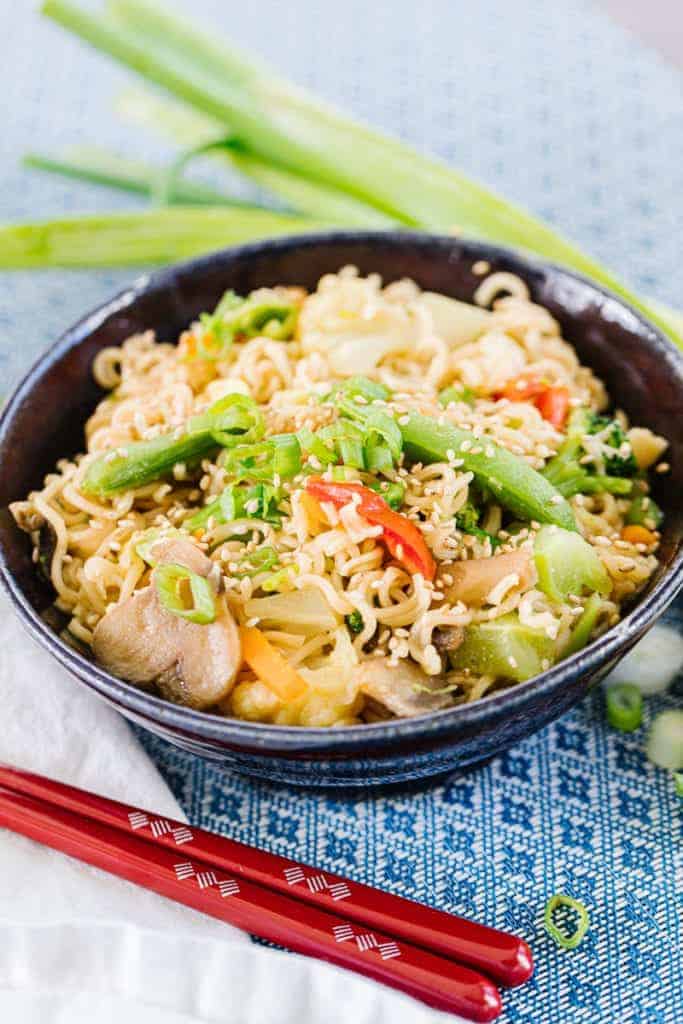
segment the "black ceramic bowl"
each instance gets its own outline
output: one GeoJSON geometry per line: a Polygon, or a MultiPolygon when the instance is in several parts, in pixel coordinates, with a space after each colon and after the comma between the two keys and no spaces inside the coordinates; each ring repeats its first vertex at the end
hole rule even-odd
{"type": "Polygon", "coordinates": [[[582,697],[649,628],[674,597],[683,580],[683,510],[680,498],[683,468],[683,357],[652,325],[618,299],[566,270],[532,261],[490,245],[422,235],[363,232],[291,238],[234,248],[146,277],[71,328],[38,361],[8,401],[0,421],[0,575],[17,612],[33,636],[79,680],[135,722],[189,751],[264,778],[311,785],[364,785],[418,779],[491,757],[562,714],[582,697]],[[257,287],[286,283],[314,287],[321,274],[354,263],[363,274],[377,270],[386,281],[409,276],[422,287],[469,301],[480,279],[470,269],[479,260],[486,260],[493,270],[511,271],[526,280],[533,297],[561,321],[564,335],[605,382],[614,401],[635,419],[669,438],[672,473],[658,480],[660,491],[656,496],[666,513],[659,569],[647,590],[618,625],[579,654],[531,680],[472,704],[420,718],[331,730],[270,726],[224,718],[172,705],[115,678],[62,642],[43,618],[54,597],[31,561],[28,538],[15,527],[6,506],[38,486],[59,457],[83,449],[82,424],[102,395],[90,376],[93,358],[102,347],[118,344],[133,332],[153,327],[161,340],[172,340],[202,311],[213,307],[226,287],[244,294],[257,287]]]}

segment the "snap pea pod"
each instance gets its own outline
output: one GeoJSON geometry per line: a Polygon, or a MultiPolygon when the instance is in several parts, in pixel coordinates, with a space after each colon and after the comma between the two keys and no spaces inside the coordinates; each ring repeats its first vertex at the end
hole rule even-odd
{"type": "Polygon", "coordinates": [[[126,490],[139,487],[162,478],[172,471],[175,464],[196,464],[200,459],[219,448],[259,439],[263,432],[263,419],[254,401],[238,393],[221,398],[204,413],[190,418],[182,429],[147,440],[131,442],[120,448],[105,453],[91,463],[86,472],[81,487],[84,493],[104,497],[126,490]]]}
{"type": "Polygon", "coordinates": [[[577,527],[570,505],[551,483],[520,458],[486,438],[478,438],[470,432],[417,413],[409,413],[400,417],[399,421],[405,452],[411,460],[427,463],[446,461],[452,456],[462,461],[463,468],[473,473],[479,483],[489,490],[500,503],[515,515],[525,520],[557,525],[567,530],[576,531],[577,527]]]}

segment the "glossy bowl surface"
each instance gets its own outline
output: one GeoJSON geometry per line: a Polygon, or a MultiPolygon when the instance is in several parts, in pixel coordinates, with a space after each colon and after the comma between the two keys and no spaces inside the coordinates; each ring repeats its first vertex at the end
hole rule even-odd
{"type": "Polygon", "coordinates": [[[133,721],[192,752],[260,777],[307,785],[369,785],[419,779],[492,757],[557,717],[578,701],[652,625],[683,584],[683,415],[683,356],[650,323],[620,300],[572,273],[487,244],[411,233],[346,232],[276,240],[233,248],[146,276],[72,327],[39,359],[9,399],[0,418],[0,578],[25,626],[75,677],[133,721]],[[102,394],[90,376],[93,358],[102,347],[116,345],[136,331],[154,327],[160,340],[172,341],[201,311],[213,308],[226,287],[243,294],[257,287],[285,283],[314,287],[320,275],[354,263],[362,273],[379,272],[386,282],[408,276],[423,287],[469,301],[481,279],[471,269],[481,259],[497,270],[517,273],[529,284],[533,299],[548,308],[561,323],[565,336],[605,382],[616,405],[670,440],[671,474],[658,479],[656,497],[666,512],[660,569],[636,605],[617,626],[585,650],[529,681],[475,703],[420,718],[332,730],[279,727],[232,720],[172,705],[115,678],[62,642],[44,619],[54,597],[31,561],[28,538],[15,527],[6,506],[38,486],[59,457],[82,450],[84,422],[102,394]]]}

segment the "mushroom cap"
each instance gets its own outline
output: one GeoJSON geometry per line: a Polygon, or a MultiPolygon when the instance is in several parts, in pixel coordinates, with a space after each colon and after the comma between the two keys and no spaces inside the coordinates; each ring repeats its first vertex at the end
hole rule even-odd
{"type": "MultiPolygon", "coordinates": [[[[161,605],[154,585],[150,583],[110,610],[95,627],[92,646],[96,659],[112,673],[140,686],[156,686],[162,696],[171,701],[199,709],[213,706],[230,693],[241,662],[241,646],[238,629],[223,597],[216,597],[216,619],[208,625],[193,623],[170,612],[161,605]]],[[[207,578],[212,572],[215,564],[192,542],[183,538],[164,538],[152,548],[156,564],[176,563],[207,578]]]]}
{"type": "Polygon", "coordinates": [[[437,692],[444,687],[444,676],[427,676],[417,664],[406,659],[400,659],[395,666],[388,658],[372,657],[358,665],[356,679],[362,693],[374,703],[380,705],[389,712],[397,717],[410,717],[439,710],[452,705],[452,697],[449,693],[437,692]]]}

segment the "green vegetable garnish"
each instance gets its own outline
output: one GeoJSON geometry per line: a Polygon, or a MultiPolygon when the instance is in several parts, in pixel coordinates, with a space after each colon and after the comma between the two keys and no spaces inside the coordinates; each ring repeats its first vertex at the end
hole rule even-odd
{"type": "Polygon", "coordinates": [[[206,625],[215,621],[216,613],[215,594],[207,579],[178,564],[169,563],[159,566],[153,571],[152,578],[160,603],[166,610],[179,617],[196,624],[206,625]]]}
{"type": "Polygon", "coordinates": [[[238,564],[238,569],[232,570],[231,574],[238,578],[254,576],[261,572],[270,570],[278,564],[279,558],[277,551],[272,547],[268,545],[261,547],[239,559],[238,564]]]}
{"type": "Polygon", "coordinates": [[[607,595],[611,592],[612,586],[609,575],[594,548],[580,534],[547,525],[539,531],[534,541],[534,556],[539,578],[538,587],[553,600],[563,602],[571,595],[580,596],[585,589],[607,595]]]}
{"type": "Polygon", "coordinates": [[[225,357],[235,338],[249,338],[262,335],[278,340],[287,340],[293,336],[299,311],[295,304],[279,298],[275,293],[264,294],[265,290],[253,293],[245,300],[229,289],[223,296],[212,314],[202,313],[199,319],[204,331],[197,341],[197,351],[195,359],[218,360],[225,357]]]}
{"type": "Polygon", "coordinates": [[[590,926],[590,916],[588,910],[581,902],[566,895],[559,893],[552,896],[545,905],[544,918],[544,926],[546,931],[559,947],[570,950],[577,948],[582,941],[590,926]],[[554,914],[557,908],[566,907],[578,914],[578,922],[572,934],[568,935],[557,927],[554,921],[554,914]]]}
{"type": "Polygon", "coordinates": [[[670,771],[678,772],[683,770],[683,709],[669,709],[659,713],[655,718],[652,723],[646,746],[646,753],[649,759],[655,764],[670,771]]]}
{"type": "Polygon", "coordinates": [[[629,525],[641,525],[648,526],[652,529],[657,529],[661,524],[664,517],[661,509],[655,501],[648,495],[639,493],[633,499],[625,515],[625,523],[629,525]]]}
{"type": "Polygon", "coordinates": [[[370,481],[367,485],[370,489],[374,490],[382,496],[392,510],[397,511],[402,507],[404,500],[406,488],[402,482],[398,481],[389,482],[385,481],[370,481]]]}
{"type": "Polygon", "coordinates": [[[478,525],[481,517],[481,513],[472,502],[468,501],[463,506],[455,515],[455,524],[458,530],[464,533],[474,536],[483,541],[489,541],[493,549],[497,548],[501,542],[499,538],[492,534],[484,530],[478,525]]]}
{"type": "Polygon", "coordinates": [[[281,520],[278,505],[281,498],[280,491],[272,485],[262,482],[252,486],[233,484],[227,486],[218,498],[201,509],[183,523],[183,529],[191,532],[205,527],[210,520],[219,525],[245,518],[251,518],[279,525],[281,520]]]}
{"type": "Polygon", "coordinates": [[[155,545],[161,540],[174,537],[184,537],[183,533],[177,529],[165,527],[159,527],[157,528],[151,528],[143,532],[135,545],[135,549],[138,555],[149,565],[153,567],[157,564],[156,560],[152,557],[152,551],[155,545]]]}
{"type": "Polygon", "coordinates": [[[359,396],[368,403],[376,401],[387,401],[391,396],[391,391],[383,384],[361,375],[348,377],[345,381],[335,385],[329,393],[324,397],[323,401],[328,402],[344,397],[355,399],[359,396]]]}
{"type": "Polygon", "coordinates": [[[355,635],[360,634],[364,627],[364,622],[360,612],[356,609],[345,617],[345,621],[351,633],[355,635]]]}
{"type": "Polygon", "coordinates": [[[615,455],[605,455],[604,460],[606,469],[610,475],[618,477],[633,477],[638,471],[638,465],[625,433],[620,423],[616,420],[606,416],[594,415],[590,427],[589,434],[596,434],[607,430],[605,444],[615,449],[615,455]],[[622,454],[621,448],[629,450],[626,454],[622,454]]]}
{"type": "Polygon", "coordinates": [[[588,597],[583,610],[571,632],[566,646],[563,652],[563,657],[568,657],[582,649],[587,645],[597,622],[603,602],[602,596],[594,592],[588,597]]]}
{"type": "MultiPolygon", "coordinates": [[[[631,480],[624,478],[635,473],[631,462],[632,456],[622,458],[616,451],[613,458],[605,460],[605,465],[610,467],[613,471],[611,475],[596,473],[595,468],[581,463],[584,454],[583,441],[584,436],[596,432],[602,419],[586,409],[580,408],[573,411],[569,420],[566,438],[558,452],[548,463],[543,471],[543,476],[554,485],[563,496],[570,497],[578,493],[589,494],[603,491],[618,495],[629,495],[633,487],[631,480]]],[[[615,421],[606,420],[608,424],[614,422],[613,436],[619,437],[620,426],[615,421]]]]}
{"type": "Polygon", "coordinates": [[[473,407],[475,404],[477,396],[475,391],[466,386],[458,387],[452,385],[443,389],[438,396],[438,400],[441,406],[445,408],[452,402],[461,402],[473,407]]]}
{"type": "Polygon", "coordinates": [[[302,466],[301,447],[296,434],[289,433],[272,436],[255,444],[237,446],[225,454],[223,465],[228,472],[241,479],[271,481],[277,476],[282,480],[289,480],[299,472],[302,466]]]}
{"type": "Polygon", "coordinates": [[[683,798],[683,772],[673,772],[672,776],[674,784],[674,789],[675,793],[679,798],[683,798]]]}
{"type": "Polygon", "coordinates": [[[637,730],[642,722],[643,700],[641,692],[635,685],[624,683],[610,685],[606,692],[606,702],[607,718],[610,725],[620,731],[629,732],[637,730]]]}

